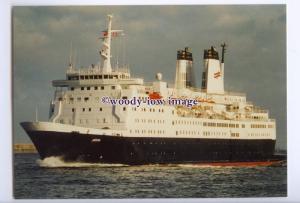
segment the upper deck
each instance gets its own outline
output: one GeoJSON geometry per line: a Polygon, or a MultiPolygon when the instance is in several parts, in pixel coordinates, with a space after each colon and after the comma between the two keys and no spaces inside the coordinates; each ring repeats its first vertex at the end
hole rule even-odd
{"type": "Polygon", "coordinates": [[[90,67],[88,68],[83,69],[79,69],[77,70],[72,68],[67,70],[66,79],[62,80],[53,80],[51,84],[55,87],[60,87],[83,86],[94,85],[103,84],[109,84],[132,85],[142,85],[144,82],[142,78],[131,78],[129,69],[127,67],[121,68],[119,68],[109,73],[107,73],[103,72],[100,68],[90,67]]]}

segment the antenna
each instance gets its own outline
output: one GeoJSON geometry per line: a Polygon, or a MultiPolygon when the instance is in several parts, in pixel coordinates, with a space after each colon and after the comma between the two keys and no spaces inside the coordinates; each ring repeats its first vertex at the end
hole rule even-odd
{"type": "Polygon", "coordinates": [[[35,112],[35,121],[38,122],[38,107],[36,105],[35,112]]]}
{"type": "Polygon", "coordinates": [[[226,47],[229,45],[225,44],[225,41],[222,45],[221,43],[222,51],[222,56],[221,63],[224,63],[224,56],[226,49],[226,47]]]}
{"type": "Polygon", "coordinates": [[[72,46],[72,42],[71,40],[70,46],[70,50],[69,63],[69,69],[73,69],[73,53],[72,46]]]}

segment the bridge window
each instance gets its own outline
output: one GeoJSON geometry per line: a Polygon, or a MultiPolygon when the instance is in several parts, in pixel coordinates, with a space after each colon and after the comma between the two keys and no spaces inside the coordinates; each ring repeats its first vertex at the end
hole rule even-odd
{"type": "Polygon", "coordinates": [[[102,79],[102,75],[99,75],[99,79],[102,79]]]}
{"type": "Polygon", "coordinates": [[[86,78],[84,79],[88,79],[88,76],[87,75],[83,76],[86,78]]]}
{"type": "Polygon", "coordinates": [[[68,80],[78,80],[79,78],[79,76],[70,76],[69,75],[68,80]]]}

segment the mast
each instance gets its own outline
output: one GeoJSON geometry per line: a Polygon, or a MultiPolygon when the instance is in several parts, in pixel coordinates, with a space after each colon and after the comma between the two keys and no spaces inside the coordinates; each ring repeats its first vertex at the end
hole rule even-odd
{"type": "Polygon", "coordinates": [[[222,45],[221,43],[222,51],[222,56],[221,63],[224,63],[224,55],[226,50],[227,44],[225,44],[225,41],[222,45]]]}
{"type": "Polygon", "coordinates": [[[108,19],[108,25],[107,30],[103,31],[103,34],[104,36],[100,38],[103,39],[103,43],[101,51],[99,52],[101,57],[101,66],[104,74],[105,73],[110,73],[112,72],[111,61],[111,41],[113,37],[117,37],[120,35],[124,35],[123,32],[123,30],[112,30],[112,21],[113,15],[107,15],[108,19]]]}
{"type": "Polygon", "coordinates": [[[101,50],[100,53],[102,59],[101,62],[101,66],[104,73],[110,73],[112,72],[111,63],[110,58],[111,60],[111,34],[112,20],[113,16],[111,15],[107,15],[108,19],[108,26],[107,30],[104,34],[103,41],[103,45],[101,50]]]}

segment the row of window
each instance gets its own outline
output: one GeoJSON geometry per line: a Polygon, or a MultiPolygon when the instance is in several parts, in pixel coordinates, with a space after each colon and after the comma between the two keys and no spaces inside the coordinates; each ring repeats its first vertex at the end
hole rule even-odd
{"type": "Polygon", "coordinates": [[[251,119],[261,120],[265,118],[264,116],[246,116],[246,118],[251,119]]]}
{"type": "Polygon", "coordinates": [[[82,80],[95,79],[117,79],[121,78],[121,79],[125,78],[129,78],[128,76],[124,75],[82,75],[78,76],[68,76],[68,80],[80,80],[78,79],[82,80]]]}
{"type": "Polygon", "coordinates": [[[164,124],[165,122],[165,120],[160,120],[150,119],[146,120],[148,119],[135,119],[134,121],[137,123],[141,122],[142,123],[147,123],[145,122],[151,123],[164,124]]]}
{"type": "MultiPolygon", "coordinates": [[[[96,86],[92,87],[89,86],[85,87],[81,87],[80,90],[99,90],[97,89],[104,90],[105,88],[105,86],[99,86],[101,87],[96,86]]],[[[110,86],[112,90],[116,89],[116,86],[110,86]]],[[[73,87],[71,87],[70,90],[73,91],[76,89],[73,87]]]]}
{"type": "MultiPolygon", "coordinates": [[[[159,112],[163,113],[164,111],[164,109],[160,109],[156,110],[155,108],[149,108],[148,111],[151,112],[159,112]]],[[[141,108],[139,109],[143,112],[147,112],[147,108],[141,108]]],[[[137,107],[133,107],[132,109],[133,111],[137,111],[137,107]]]]}
{"type": "Polygon", "coordinates": [[[255,137],[262,137],[269,136],[272,134],[268,133],[248,133],[248,136],[255,137]]]}
{"type": "MultiPolygon", "coordinates": [[[[92,112],[92,108],[82,108],[82,112],[92,112]]],[[[103,108],[101,107],[99,108],[93,108],[94,110],[97,109],[101,112],[102,110],[103,112],[103,108]]],[[[75,112],[76,109],[74,108],[72,108],[72,112],[75,112]]],[[[123,107],[123,111],[126,111],[126,107],[123,107]]]]}
{"type": "MultiPolygon", "coordinates": [[[[80,97],[77,97],[77,102],[81,102],[82,99],[84,102],[88,102],[90,98],[88,97],[82,97],[84,98],[80,97]]],[[[59,97],[58,100],[59,101],[66,101],[66,98],[59,97]]],[[[73,103],[74,102],[74,98],[72,97],[70,97],[69,100],[70,103],[73,103]]],[[[98,101],[99,99],[99,97],[96,97],[95,100],[98,101]]]]}
{"type": "MultiPolygon", "coordinates": [[[[87,111],[91,112],[92,110],[92,108],[82,108],[82,112],[87,112],[87,111]]],[[[99,111],[103,111],[102,106],[101,108],[100,106],[99,111]]],[[[123,107],[123,111],[126,111],[126,107],[123,107]]],[[[75,108],[72,108],[72,112],[75,112],[75,108]]]]}
{"type": "MultiPolygon", "coordinates": [[[[225,123],[219,123],[209,122],[205,122],[204,121],[203,126],[214,127],[224,127],[235,128],[239,128],[239,124],[225,123]]],[[[245,124],[241,124],[241,127],[244,128],[245,128],[245,124]]]]}
{"type": "Polygon", "coordinates": [[[173,122],[172,120],[172,125],[184,124],[185,125],[199,125],[202,123],[199,121],[193,121],[179,120],[174,120],[173,122]]]}
{"type": "Polygon", "coordinates": [[[229,98],[225,97],[224,99],[225,101],[238,102],[243,102],[246,100],[244,99],[239,98],[235,98],[229,97],[229,98]]]}
{"type": "Polygon", "coordinates": [[[251,128],[266,128],[267,126],[268,125],[260,124],[251,124],[251,128]]]}
{"type": "Polygon", "coordinates": [[[239,137],[239,133],[231,133],[231,137],[239,137]]]}
{"type": "MultiPolygon", "coordinates": [[[[135,131],[133,132],[138,133],[146,134],[144,133],[151,134],[165,134],[165,130],[145,130],[141,129],[143,130],[137,129],[133,130],[135,131]]],[[[131,133],[134,131],[132,130],[130,130],[130,134],[131,133]]]]}
{"type": "MultiPolygon", "coordinates": [[[[108,123],[106,118],[102,118],[102,119],[97,118],[96,121],[96,123],[100,124],[101,123],[108,123]]],[[[81,124],[88,124],[89,122],[89,120],[87,119],[80,119],[79,122],[81,124]]],[[[63,121],[65,120],[61,119],[61,123],[65,122],[63,121]]],[[[71,120],[69,120],[70,125],[71,124],[71,120]]]]}
{"type": "Polygon", "coordinates": [[[212,131],[214,132],[207,131],[203,131],[203,136],[211,136],[209,135],[214,136],[225,136],[228,134],[225,132],[216,132],[212,131]]]}
{"type": "MultiPolygon", "coordinates": [[[[72,124],[72,120],[70,119],[60,119],[59,122],[63,124],[68,124],[66,123],[71,124],[72,124]]],[[[80,119],[79,122],[81,124],[88,124],[89,122],[89,120],[87,119],[80,119]]],[[[106,123],[106,119],[104,118],[103,118],[101,123],[106,123]]],[[[97,123],[100,123],[100,119],[97,119],[97,123]]]]}
{"type": "MultiPolygon", "coordinates": [[[[178,130],[180,131],[176,131],[176,135],[197,135],[197,131],[182,130],[178,130]]],[[[199,131],[198,134],[199,136],[199,131]]]]}

